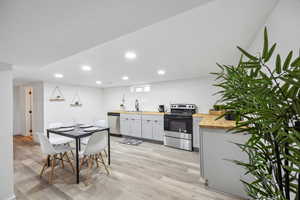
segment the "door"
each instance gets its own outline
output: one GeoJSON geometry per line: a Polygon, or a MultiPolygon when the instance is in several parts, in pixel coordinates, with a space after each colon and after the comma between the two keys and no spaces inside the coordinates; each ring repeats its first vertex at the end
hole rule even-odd
{"type": "Polygon", "coordinates": [[[148,139],[153,139],[152,128],[153,124],[152,126],[152,121],[150,120],[142,120],[142,137],[148,139]]]}
{"type": "Polygon", "coordinates": [[[33,89],[30,87],[26,87],[24,88],[25,90],[25,135],[28,136],[32,136],[33,129],[32,124],[32,117],[33,99],[33,94],[32,96],[33,89]]]}
{"type": "Polygon", "coordinates": [[[163,141],[163,137],[164,131],[163,123],[162,121],[154,120],[153,123],[153,138],[154,140],[163,141]]]}

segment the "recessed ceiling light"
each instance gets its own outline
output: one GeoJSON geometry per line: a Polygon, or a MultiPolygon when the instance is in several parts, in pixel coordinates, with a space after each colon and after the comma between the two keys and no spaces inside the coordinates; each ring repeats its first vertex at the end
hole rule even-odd
{"type": "Polygon", "coordinates": [[[124,57],[129,60],[137,59],[136,58],[137,56],[135,52],[131,51],[129,51],[125,53],[124,57]]]}
{"type": "Polygon", "coordinates": [[[91,71],[92,69],[90,66],[86,65],[85,65],[80,68],[84,71],[91,71]]]}
{"type": "Polygon", "coordinates": [[[127,76],[123,76],[122,79],[124,80],[128,80],[130,78],[127,76]]]}
{"type": "Polygon", "coordinates": [[[99,85],[103,83],[100,81],[96,81],[96,85],[97,83],[99,85]]]}
{"type": "Polygon", "coordinates": [[[63,78],[64,76],[64,75],[59,73],[55,73],[54,76],[56,78],[63,78]]]}
{"type": "Polygon", "coordinates": [[[158,75],[164,75],[166,73],[165,70],[159,70],[157,71],[158,75]]]}

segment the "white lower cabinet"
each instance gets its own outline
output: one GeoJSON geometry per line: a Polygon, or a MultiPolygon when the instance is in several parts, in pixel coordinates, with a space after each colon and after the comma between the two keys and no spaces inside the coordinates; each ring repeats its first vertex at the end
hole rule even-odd
{"type": "Polygon", "coordinates": [[[132,136],[133,137],[141,137],[141,117],[140,115],[132,114],[121,114],[120,117],[120,131],[122,135],[132,136]]]}
{"type": "Polygon", "coordinates": [[[122,135],[128,135],[130,134],[129,127],[129,119],[120,119],[120,131],[122,135]]]}
{"type": "Polygon", "coordinates": [[[163,141],[164,128],[163,125],[163,115],[143,115],[142,118],[142,137],[148,139],[156,140],[159,141],[163,141]]]}
{"type": "Polygon", "coordinates": [[[152,136],[153,134],[153,139],[159,141],[163,141],[164,128],[163,121],[161,121],[155,120],[153,123],[153,129],[152,136]]]}
{"type": "Polygon", "coordinates": [[[153,127],[152,127],[153,125],[151,120],[142,120],[142,137],[148,139],[152,139],[153,137],[152,130],[153,132],[153,127]]]}
{"type": "Polygon", "coordinates": [[[130,132],[131,130],[131,136],[140,138],[142,136],[141,132],[142,133],[141,127],[142,128],[141,124],[141,120],[139,119],[131,119],[130,128],[131,128],[130,132]]]}
{"type": "Polygon", "coordinates": [[[164,128],[163,125],[163,115],[147,115],[125,114],[121,114],[120,117],[120,131],[122,135],[132,136],[133,137],[142,138],[159,141],[163,141],[164,128]]]}

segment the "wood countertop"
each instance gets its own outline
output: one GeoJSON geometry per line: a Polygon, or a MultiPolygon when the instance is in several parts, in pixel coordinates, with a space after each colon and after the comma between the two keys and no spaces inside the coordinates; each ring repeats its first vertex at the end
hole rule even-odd
{"type": "MultiPolygon", "coordinates": [[[[229,129],[234,128],[236,125],[236,121],[226,120],[223,118],[216,120],[215,119],[220,115],[214,115],[202,113],[197,113],[192,116],[202,118],[199,124],[200,127],[205,128],[210,128],[229,129]]],[[[148,115],[163,115],[166,113],[162,112],[149,111],[141,112],[126,111],[120,110],[116,110],[118,111],[112,111],[112,113],[129,114],[148,115]]]]}
{"type": "Polygon", "coordinates": [[[141,112],[129,111],[125,111],[119,110],[121,111],[112,111],[112,113],[128,114],[132,114],[147,115],[163,115],[166,113],[162,112],[156,112],[152,111],[154,112],[150,111],[141,112]]]}
{"type": "Polygon", "coordinates": [[[224,117],[217,120],[215,119],[220,116],[218,115],[213,115],[209,114],[197,113],[198,114],[194,114],[193,117],[197,117],[202,118],[199,124],[200,127],[205,128],[213,128],[226,129],[230,129],[235,127],[237,122],[229,120],[225,120],[224,117]]]}

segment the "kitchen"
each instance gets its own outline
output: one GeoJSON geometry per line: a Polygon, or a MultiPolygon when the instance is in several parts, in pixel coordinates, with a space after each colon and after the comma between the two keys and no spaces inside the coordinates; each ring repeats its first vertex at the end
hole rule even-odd
{"type": "Polygon", "coordinates": [[[177,149],[193,152],[199,152],[200,171],[199,172],[201,182],[211,188],[245,198],[248,196],[243,192],[243,186],[239,179],[248,177],[244,175],[245,171],[241,168],[236,166],[228,161],[224,161],[224,159],[240,160],[247,161],[247,155],[240,152],[237,146],[230,142],[243,143],[247,140],[248,136],[243,134],[237,134],[227,133],[227,130],[236,127],[235,120],[227,120],[223,118],[217,119],[224,112],[210,110],[209,113],[198,113],[196,104],[172,104],[165,108],[165,105],[158,105],[158,111],[140,111],[137,103],[136,106],[136,111],[127,111],[123,110],[108,112],[108,123],[112,134],[124,138],[125,144],[134,145],[138,145],[143,141],[158,144],[177,149]],[[221,175],[216,174],[217,169],[227,172],[221,175]]]}

